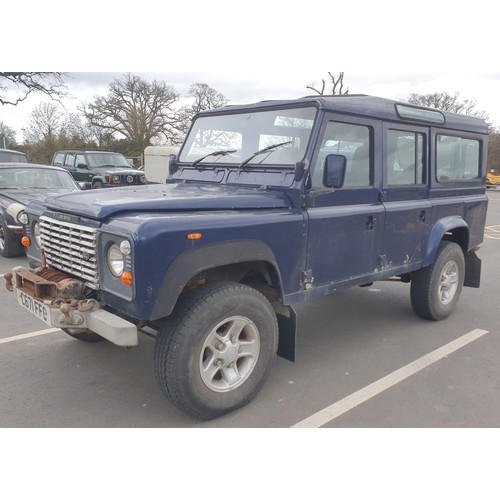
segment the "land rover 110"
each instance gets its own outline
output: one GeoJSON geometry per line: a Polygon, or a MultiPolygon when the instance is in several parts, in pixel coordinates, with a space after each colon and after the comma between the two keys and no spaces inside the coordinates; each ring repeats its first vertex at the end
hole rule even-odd
{"type": "Polygon", "coordinates": [[[485,187],[488,128],[483,120],[369,96],[351,95],[268,101],[198,113],[177,156],[171,158],[167,183],[60,195],[28,206],[27,248],[34,270],[15,268],[6,285],[16,293],[18,304],[42,320],[83,341],[108,340],[120,346],[136,346],[140,330],[155,334],[154,372],[159,387],[178,408],[199,419],[212,419],[247,404],[264,385],[276,354],[294,361],[297,318],[294,305],[312,298],[390,278],[408,284],[411,304],[416,314],[431,321],[446,318],[456,307],[463,286],[479,287],[480,261],[475,252],[483,239],[487,202],[485,187]]]}

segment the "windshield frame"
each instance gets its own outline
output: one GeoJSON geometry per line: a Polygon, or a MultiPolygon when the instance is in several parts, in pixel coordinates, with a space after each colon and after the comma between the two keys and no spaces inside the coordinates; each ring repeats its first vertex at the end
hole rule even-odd
{"type": "Polygon", "coordinates": [[[203,112],[195,116],[178,155],[177,164],[183,168],[195,165],[197,169],[221,167],[264,168],[295,168],[297,163],[303,161],[310,145],[317,122],[319,110],[315,103],[304,103],[288,105],[249,107],[239,107],[234,109],[203,112]],[[211,144],[206,140],[204,146],[199,143],[205,138],[200,138],[202,133],[214,135],[215,139],[211,144]],[[216,154],[226,150],[229,154],[216,154]],[[282,142],[283,147],[273,147],[282,142]]]}

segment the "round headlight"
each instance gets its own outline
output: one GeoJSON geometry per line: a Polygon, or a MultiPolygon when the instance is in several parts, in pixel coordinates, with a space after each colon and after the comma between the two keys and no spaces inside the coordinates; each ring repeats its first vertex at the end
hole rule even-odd
{"type": "Polygon", "coordinates": [[[33,227],[33,234],[35,241],[36,244],[38,248],[41,248],[41,239],[40,226],[38,222],[36,222],[33,227]]]}
{"type": "Polygon", "coordinates": [[[28,223],[29,219],[28,220],[28,215],[23,211],[22,211],[18,213],[17,218],[18,222],[25,225],[26,224],[28,223]]]}
{"type": "Polygon", "coordinates": [[[117,277],[120,277],[123,272],[124,268],[124,257],[117,244],[112,244],[108,249],[107,256],[107,260],[109,268],[112,274],[117,277]]]}

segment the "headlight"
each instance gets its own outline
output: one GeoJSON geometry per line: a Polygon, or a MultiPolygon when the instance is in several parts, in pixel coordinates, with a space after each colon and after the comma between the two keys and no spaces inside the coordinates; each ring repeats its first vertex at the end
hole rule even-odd
{"type": "Polygon", "coordinates": [[[112,274],[117,277],[120,277],[123,272],[124,268],[124,257],[119,247],[115,242],[108,249],[107,254],[107,258],[108,266],[112,274]]]}
{"type": "Polygon", "coordinates": [[[28,222],[29,221],[28,216],[25,211],[22,211],[17,214],[17,221],[21,224],[26,225],[28,222]]]}
{"type": "Polygon", "coordinates": [[[119,175],[111,175],[109,178],[109,183],[116,184],[121,184],[121,179],[119,175]]]}
{"type": "Polygon", "coordinates": [[[41,248],[41,241],[40,224],[37,222],[36,222],[33,227],[33,234],[35,241],[36,244],[38,248],[41,248]]]}

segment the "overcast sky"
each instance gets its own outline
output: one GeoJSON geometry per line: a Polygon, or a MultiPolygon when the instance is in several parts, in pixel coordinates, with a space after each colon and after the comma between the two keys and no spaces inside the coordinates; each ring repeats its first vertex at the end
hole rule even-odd
{"type": "MultiPolygon", "coordinates": [[[[461,99],[476,100],[478,109],[486,111],[496,125],[500,127],[500,72],[497,17],[491,10],[494,3],[481,0],[460,3],[424,0],[414,3],[389,0],[312,1],[297,3],[279,0],[255,0],[245,3],[223,0],[168,5],[163,12],[150,0],[125,8],[89,0],[71,30],[64,30],[65,20],[41,23],[39,19],[66,11],[67,4],[60,1],[33,3],[23,31],[31,43],[5,52],[2,57],[4,68],[22,71],[45,70],[71,72],[68,88],[76,99],[65,101],[68,110],[74,111],[78,103],[91,101],[96,94],[106,94],[110,82],[128,72],[138,74],[147,79],[164,80],[184,95],[192,83],[204,82],[223,93],[234,104],[269,99],[292,98],[311,94],[306,85],[343,71],[350,93],[361,93],[396,99],[406,98],[410,93],[459,92],[461,99]],[[57,31],[49,26],[59,24],[57,31]]],[[[3,106],[0,110],[0,120],[19,131],[39,100],[33,97],[17,107],[3,106]]],[[[17,23],[6,28],[14,36],[20,28],[17,23]]]]}

